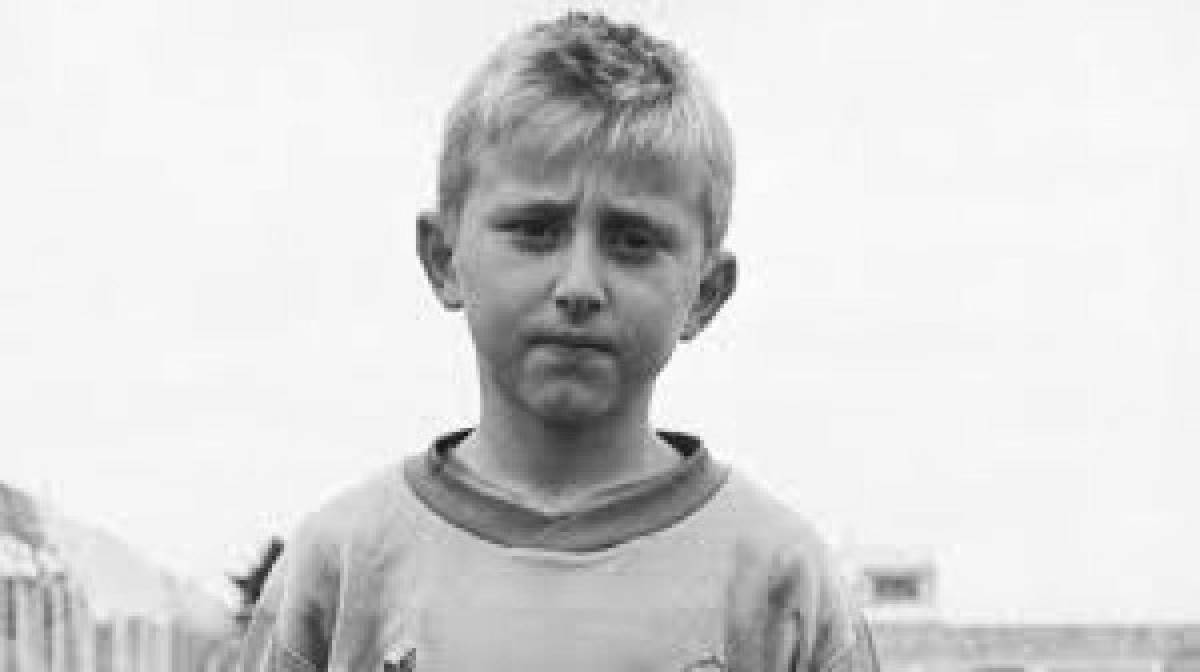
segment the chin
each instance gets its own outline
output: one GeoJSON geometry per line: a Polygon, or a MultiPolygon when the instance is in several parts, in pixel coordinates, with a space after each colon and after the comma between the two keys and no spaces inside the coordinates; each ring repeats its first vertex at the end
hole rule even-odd
{"type": "Polygon", "coordinates": [[[579,384],[558,384],[544,385],[535,390],[530,390],[524,395],[526,406],[537,416],[549,425],[569,426],[589,424],[610,415],[614,405],[610,396],[594,389],[587,389],[579,384]]]}

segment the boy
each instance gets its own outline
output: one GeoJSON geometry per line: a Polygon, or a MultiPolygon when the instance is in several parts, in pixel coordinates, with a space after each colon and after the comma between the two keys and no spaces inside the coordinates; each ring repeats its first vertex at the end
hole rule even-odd
{"type": "Polygon", "coordinates": [[[730,211],[733,176],[732,137],[719,110],[681,53],[630,25],[617,25],[600,16],[573,13],[520,33],[499,48],[451,111],[440,168],[438,209],[418,218],[418,253],[438,300],[448,309],[464,311],[477,354],[482,413],[477,427],[442,435],[429,449],[327,504],[300,526],[269,581],[246,642],[243,669],[456,672],[875,671],[877,667],[866,628],[844,593],[823,544],[803,521],[742,476],[714,460],[698,437],[652,429],[648,417],[652,386],[678,341],[696,337],[735,289],[735,261],[722,246],[730,211]]]}

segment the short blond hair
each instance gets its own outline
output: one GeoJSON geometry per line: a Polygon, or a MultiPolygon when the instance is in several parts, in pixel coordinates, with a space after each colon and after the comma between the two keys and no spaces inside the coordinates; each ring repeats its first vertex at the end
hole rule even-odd
{"type": "Polygon", "coordinates": [[[449,112],[438,170],[438,208],[457,219],[469,190],[478,153],[530,128],[550,130],[554,141],[551,152],[591,150],[618,157],[654,157],[672,161],[697,161],[709,177],[704,206],[709,220],[705,238],[710,249],[719,248],[729,225],[734,177],[733,140],[729,125],[694,66],[680,50],[631,24],[615,24],[602,15],[572,12],[554,21],[536,24],[505,41],[473,77],[449,112]]]}

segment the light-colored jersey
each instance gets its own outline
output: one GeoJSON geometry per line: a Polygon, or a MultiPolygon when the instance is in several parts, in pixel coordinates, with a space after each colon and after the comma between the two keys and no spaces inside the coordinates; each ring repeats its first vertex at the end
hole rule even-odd
{"type": "Polygon", "coordinates": [[[381,672],[785,672],[877,672],[868,630],[845,592],[825,547],[808,524],[738,472],[713,460],[699,440],[684,434],[660,433],[685,459],[671,472],[608,490],[571,514],[549,516],[526,508],[475,477],[450,454],[466,431],[439,438],[428,452],[412,457],[326,504],[299,527],[269,579],[246,641],[242,670],[381,672]]]}

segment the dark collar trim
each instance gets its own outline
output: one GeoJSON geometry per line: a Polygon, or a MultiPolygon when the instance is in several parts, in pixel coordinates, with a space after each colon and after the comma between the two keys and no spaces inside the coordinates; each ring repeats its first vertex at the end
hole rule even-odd
{"type": "Polygon", "coordinates": [[[471,432],[469,428],[444,435],[435,440],[428,451],[406,458],[404,465],[404,477],[415,495],[435,513],[450,523],[474,535],[503,546],[565,551],[596,551],[665,529],[697,510],[716,493],[728,478],[728,468],[712,459],[700,439],[684,433],[661,431],[657,434],[684,456],[682,462],[667,472],[608,490],[582,508],[565,514],[550,515],[525,507],[481,486],[477,480],[450,456],[450,451],[471,432]]]}

